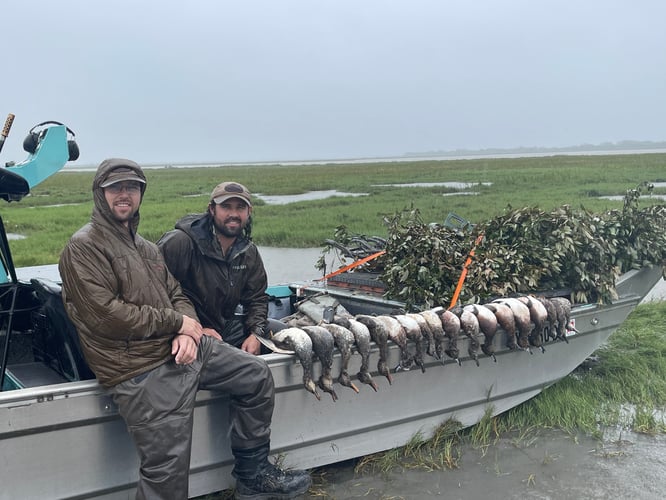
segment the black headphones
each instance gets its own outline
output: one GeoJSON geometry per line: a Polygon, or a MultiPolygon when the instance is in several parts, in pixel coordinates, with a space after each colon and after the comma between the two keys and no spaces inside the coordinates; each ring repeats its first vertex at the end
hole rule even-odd
{"type": "MultiPolygon", "coordinates": [[[[45,121],[32,127],[23,142],[23,147],[25,151],[31,154],[34,154],[41,139],[48,127],[40,131],[36,131],[34,130],[45,125],[65,125],[56,121],[45,121]]],[[[75,161],[79,156],[79,149],[75,139],[75,134],[70,128],[65,126],[67,132],[71,135],[71,139],[68,139],[68,143],[69,161],[75,161]]]]}

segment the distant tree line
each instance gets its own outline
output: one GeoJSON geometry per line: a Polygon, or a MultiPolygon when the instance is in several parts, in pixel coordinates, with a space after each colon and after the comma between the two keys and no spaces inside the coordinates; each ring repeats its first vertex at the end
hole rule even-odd
{"type": "Polygon", "coordinates": [[[666,149],[666,141],[648,141],[624,140],[616,142],[605,142],[598,144],[582,144],[573,146],[559,147],[527,147],[505,148],[487,148],[474,150],[468,149],[457,149],[444,151],[440,150],[421,152],[407,152],[404,156],[455,156],[478,155],[514,154],[527,153],[548,153],[586,151],[602,151],[666,149]]]}

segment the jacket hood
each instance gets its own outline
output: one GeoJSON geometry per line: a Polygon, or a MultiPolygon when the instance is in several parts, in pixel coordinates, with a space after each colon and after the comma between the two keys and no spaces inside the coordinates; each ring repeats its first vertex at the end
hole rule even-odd
{"type": "MultiPolygon", "coordinates": [[[[112,158],[104,160],[100,163],[93,181],[92,189],[94,202],[93,214],[93,218],[100,217],[114,225],[122,225],[112,217],[112,215],[104,194],[104,189],[101,187],[105,182],[111,172],[120,167],[129,169],[135,172],[138,177],[145,182],[141,185],[141,200],[142,202],[146,187],[146,178],[142,169],[138,164],[131,160],[119,158],[112,158]]],[[[140,218],[138,209],[129,225],[133,233],[136,233],[140,218]]]]}
{"type": "Polygon", "coordinates": [[[214,245],[214,234],[212,228],[212,219],[208,213],[201,213],[199,214],[188,214],[176,222],[175,229],[182,231],[190,237],[196,244],[200,252],[214,259],[223,259],[214,245]]]}
{"type": "Polygon", "coordinates": [[[188,235],[193,236],[195,231],[198,235],[198,237],[204,237],[210,234],[212,221],[208,213],[201,213],[197,214],[188,214],[176,222],[175,227],[187,233],[188,235]]]}

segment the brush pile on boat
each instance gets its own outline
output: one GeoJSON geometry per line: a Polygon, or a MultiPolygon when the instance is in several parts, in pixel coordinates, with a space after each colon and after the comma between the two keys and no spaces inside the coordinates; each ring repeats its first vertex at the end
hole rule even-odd
{"type": "MultiPolygon", "coordinates": [[[[384,219],[388,235],[385,240],[350,233],[343,225],[337,228],[334,241],[328,240],[322,254],[334,251],[343,259],[352,258],[358,260],[382,248],[383,253],[354,271],[376,272],[384,286],[384,297],[403,302],[407,309],[432,307],[437,304],[451,303],[465,260],[470,260],[464,285],[459,297],[462,304],[485,302],[494,298],[528,294],[537,291],[568,290],[570,299],[576,303],[611,303],[617,296],[615,284],[618,277],[628,271],[650,265],[662,266],[666,261],[666,204],[638,205],[642,194],[650,193],[654,185],[643,183],[626,192],[622,209],[596,213],[575,209],[566,205],[547,211],[535,207],[507,208],[503,214],[473,225],[453,213],[442,223],[432,223],[422,220],[418,209],[406,210],[384,219]],[[448,223],[452,215],[457,223],[448,223]]],[[[317,264],[318,269],[324,269],[324,257],[317,264]]]]}
{"type": "Polygon", "coordinates": [[[390,343],[397,345],[400,352],[400,362],[392,371],[409,370],[415,365],[425,373],[425,355],[444,362],[447,357],[461,363],[457,345],[459,337],[468,338],[468,355],[479,365],[479,350],[496,361],[493,339],[498,332],[505,331],[508,349],[531,351],[532,346],[545,352],[544,343],[550,340],[567,341],[567,330],[576,330],[571,323],[571,302],[564,297],[521,296],[513,298],[500,298],[484,304],[470,304],[449,309],[439,306],[412,313],[385,315],[350,314],[334,297],[324,294],[306,298],[296,305],[297,312],[281,320],[289,326],[272,334],[267,344],[270,348],[295,353],[303,368],[304,388],[320,399],[319,389],[330,394],[333,400],[337,400],[332,372],[335,347],[339,351],[341,358],[340,371],[336,378],[338,384],[359,392],[348,371],[349,362],[354,351],[361,356],[360,369],[355,378],[377,391],[378,387],[370,373],[371,342],[375,343],[379,351],[377,372],[392,383],[391,370],[387,364],[390,343]],[[321,374],[317,381],[313,381],[313,363],[317,359],[321,364],[321,374]]]}

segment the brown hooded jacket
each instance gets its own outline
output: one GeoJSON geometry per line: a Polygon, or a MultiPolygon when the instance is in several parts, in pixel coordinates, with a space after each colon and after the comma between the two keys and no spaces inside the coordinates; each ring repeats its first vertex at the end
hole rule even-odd
{"type": "MultiPolygon", "coordinates": [[[[62,280],[62,294],[67,313],[77,329],[85,358],[101,384],[109,387],[154,368],[171,358],[171,342],[182,325],[184,314],[197,319],[194,308],[182,291],[176,279],[170,274],[156,245],[135,234],[140,220],[138,210],[129,224],[129,229],[113,217],[101,186],[113,170],[119,167],[131,168],[145,182],[145,176],[139,165],[129,160],[110,159],[101,162],[93,182],[94,207],[90,222],[73,235],[61,255],[59,269],[62,280]]],[[[141,198],[146,190],[142,184],[141,198]]]]}

